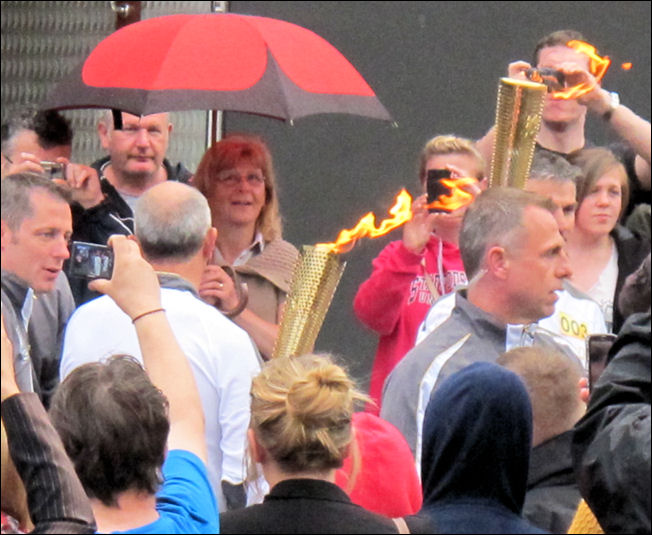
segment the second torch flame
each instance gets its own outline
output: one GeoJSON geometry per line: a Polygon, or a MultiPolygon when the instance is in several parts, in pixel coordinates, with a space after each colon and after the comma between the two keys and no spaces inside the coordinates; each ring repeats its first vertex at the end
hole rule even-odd
{"type": "Polygon", "coordinates": [[[430,209],[447,211],[448,212],[456,210],[471,203],[475,195],[463,189],[464,188],[478,183],[477,179],[469,177],[455,179],[441,179],[441,183],[451,190],[449,195],[441,195],[426,207],[430,209]]]}
{"type": "Polygon", "coordinates": [[[370,212],[363,216],[355,227],[349,230],[341,230],[335,242],[331,243],[321,243],[316,245],[317,248],[321,248],[337,254],[341,253],[343,248],[347,245],[356,240],[363,237],[369,237],[374,238],[386,234],[395,228],[403,224],[411,219],[411,209],[412,199],[409,193],[403,188],[396,198],[395,204],[390,208],[389,212],[394,217],[383,220],[377,228],[375,225],[375,218],[374,213],[370,212]]]}
{"type": "MultiPolygon", "coordinates": [[[[403,188],[397,196],[394,205],[388,210],[392,217],[382,220],[377,227],[375,223],[375,216],[371,211],[363,216],[354,228],[340,231],[336,241],[331,243],[319,243],[315,247],[337,254],[342,253],[347,246],[356,240],[364,237],[375,238],[386,234],[410,220],[412,216],[411,207],[413,197],[403,188]]],[[[452,191],[449,195],[442,195],[427,207],[447,211],[453,211],[472,202],[474,195],[461,188],[477,183],[476,178],[461,178],[457,179],[442,179],[442,183],[452,191]]]]}
{"type": "Polygon", "coordinates": [[[590,92],[603,78],[610,65],[611,61],[608,56],[602,57],[598,55],[595,47],[585,42],[574,40],[567,42],[567,46],[585,55],[589,58],[589,71],[595,78],[596,83],[592,84],[588,83],[581,83],[574,86],[565,88],[562,90],[553,92],[551,97],[564,100],[576,99],[590,92]]]}

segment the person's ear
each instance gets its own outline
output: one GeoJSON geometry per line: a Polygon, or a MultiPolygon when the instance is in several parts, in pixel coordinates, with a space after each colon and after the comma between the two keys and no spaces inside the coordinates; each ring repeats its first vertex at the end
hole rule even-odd
{"type": "Polygon", "coordinates": [[[100,120],[97,125],[97,130],[100,140],[102,148],[107,151],[109,150],[110,142],[110,131],[107,125],[104,120],[100,120]]]}
{"type": "Polygon", "coordinates": [[[261,446],[257,440],[255,433],[253,429],[249,428],[247,431],[247,436],[250,450],[253,461],[261,464],[265,462],[267,452],[266,451],[263,446],[261,446]]]}
{"type": "Polygon", "coordinates": [[[11,230],[5,220],[2,220],[0,229],[1,241],[1,246],[3,252],[6,246],[7,246],[13,235],[11,230]]]}
{"type": "Polygon", "coordinates": [[[495,245],[488,250],[486,256],[486,270],[490,273],[497,279],[504,280],[507,278],[510,264],[506,250],[502,246],[495,245]]]}
{"type": "Polygon", "coordinates": [[[215,247],[218,232],[215,227],[210,227],[205,236],[204,241],[202,248],[202,255],[205,260],[209,261],[212,257],[215,247]]]}
{"type": "Polygon", "coordinates": [[[3,152],[1,154],[1,166],[2,178],[4,178],[5,174],[8,174],[9,168],[10,168],[12,164],[12,160],[3,152]]]}

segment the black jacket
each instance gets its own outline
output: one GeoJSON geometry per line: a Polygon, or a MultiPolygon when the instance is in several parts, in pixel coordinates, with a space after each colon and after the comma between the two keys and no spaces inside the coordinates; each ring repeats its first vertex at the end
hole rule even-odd
{"type": "Polygon", "coordinates": [[[573,470],[571,454],[571,448],[573,431],[569,430],[551,438],[533,448],[531,452],[527,488],[523,510],[523,516],[529,521],[540,528],[553,533],[566,533],[572,521],[581,498],[573,470]]]}
{"type": "MultiPolygon", "coordinates": [[[[93,163],[92,167],[97,171],[100,178],[101,189],[105,196],[105,201],[85,211],[79,204],[73,204],[72,208],[73,218],[73,240],[105,245],[112,234],[119,234],[128,235],[133,233],[133,212],[114,187],[102,175],[102,168],[109,160],[108,156],[93,163]]],[[[163,162],[169,180],[187,183],[192,175],[180,162],[174,167],[166,158],[163,162]]]]}
{"type": "Polygon", "coordinates": [[[598,381],[591,395],[587,412],[576,426],[573,438],[573,463],[581,493],[606,533],[651,533],[651,375],[650,312],[630,316],[621,331],[610,353],[613,357],[598,381]]]}
{"type": "Polygon", "coordinates": [[[611,235],[614,239],[618,255],[618,272],[613,304],[613,332],[617,334],[623,325],[625,319],[620,311],[618,307],[618,299],[626,278],[630,274],[636,271],[646,257],[650,252],[650,241],[642,238],[634,234],[626,228],[619,225],[612,231],[611,235]]]}
{"type": "MultiPolygon", "coordinates": [[[[109,160],[108,156],[93,163],[92,167],[97,170],[100,180],[101,189],[105,196],[103,202],[87,210],[77,203],[71,205],[73,220],[73,229],[72,240],[105,245],[112,234],[129,235],[134,232],[134,223],[133,212],[129,206],[106,178],[102,178],[102,168],[109,160]]],[[[69,277],[70,285],[77,307],[101,294],[91,291],[87,287],[88,279],[69,277]]],[[[187,183],[192,175],[180,162],[174,167],[166,158],[163,162],[169,180],[187,183]]]]}
{"type": "MultiPolygon", "coordinates": [[[[261,504],[220,514],[220,533],[313,533],[397,533],[397,528],[392,520],[366,510],[350,501],[346,493],[334,484],[323,480],[307,479],[290,479],[276,484],[261,504]]],[[[433,533],[427,520],[415,517],[407,517],[406,521],[411,533],[433,533]]]]}

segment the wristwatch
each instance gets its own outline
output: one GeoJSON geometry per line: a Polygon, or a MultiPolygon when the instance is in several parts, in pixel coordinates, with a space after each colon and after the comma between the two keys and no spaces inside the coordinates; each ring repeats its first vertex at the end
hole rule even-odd
{"type": "Polygon", "coordinates": [[[615,92],[609,92],[609,98],[610,98],[608,110],[602,116],[605,121],[609,122],[613,113],[620,105],[620,101],[619,94],[615,92]]]}

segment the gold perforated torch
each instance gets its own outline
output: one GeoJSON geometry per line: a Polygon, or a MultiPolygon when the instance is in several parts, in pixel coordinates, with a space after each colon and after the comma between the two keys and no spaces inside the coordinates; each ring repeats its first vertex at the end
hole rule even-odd
{"type": "Polygon", "coordinates": [[[540,128],[544,102],[547,89],[545,84],[524,80],[520,80],[509,78],[501,78],[498,91],[496,115],[496,136],[492,158],[490,180],[490,186],[507,186],[523,188],[528,177],[535,148],[536,137],[540,128]]]}
{"type": "Polygon", "coordinates": [[[303,245],[300,251],[300,256],[295,265],[291,284],[272,358],[297,356],[311,352],[313,348],[346,264],[339,259],[339,255],[325,247],[303,245]]]}

